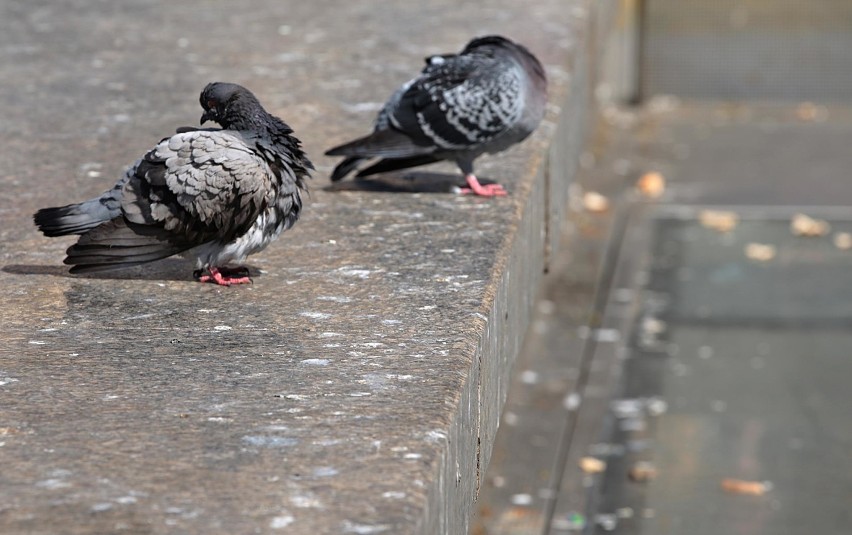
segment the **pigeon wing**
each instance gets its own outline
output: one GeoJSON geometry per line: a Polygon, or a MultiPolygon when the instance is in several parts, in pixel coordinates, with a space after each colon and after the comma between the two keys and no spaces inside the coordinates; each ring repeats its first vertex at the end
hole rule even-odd
{"type": "Polygon", "coordinates": [[[230,132],[200,130],[180,133],[163,140],[133,167],[121,193],[121,211],[123,216],[103,224],[81,237],[80,241],[69,249],[65,263],[76,265],[71,272],[82,272],[134,265],[166,257],[214,240],[226,243],[248,230],[265,206],[272,191],[271,169],[264,159],[252,150],[239,135],[230,132]]]}
{"type": "Polygon", "coordinates": [[[430,145],[441,151],[471,150],[491,140],[512,127],[521,116],[523,105],[523,72],[512,63],[508,69],[504,59],[475,55],[452,55],[430,62],[421,74],[401,96],[389,119],[391,125],[408,136],[418,145],[430,145]]]}

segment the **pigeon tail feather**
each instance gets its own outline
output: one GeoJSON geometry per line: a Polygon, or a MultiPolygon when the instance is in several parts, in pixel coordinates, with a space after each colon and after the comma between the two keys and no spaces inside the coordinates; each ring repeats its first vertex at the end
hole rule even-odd
{"type": "Polygon", "coordinates": [[[413,143],[409,137],[399,132],[389,129],[376,131],[366,136],[328,150],[325,154],[329,156],[355,156],[368,157],[403,158],[435,152],[433,147],[419,146],[413,143]]]}
{"type": "Polygon", "coordinates": [[[73,266],[70,270],[73,274],[122,268],[149,262],[168,257],[191,248],[191,245],[183,244],[165,239],[163,230],[159,228],[129,223],[124,218],[118,218],[101,225],[85,235],[75,244],[68,248],[65,263],[73,266]]]}
{"type": "Polygon", "coordinates": [[[334,182],[340,181],[357,168],[366,159],[358,156],[349,156],[339,163],[334,169],[330,177],[331,181],[334,182]]]}
{"type": "Polygon", "coordinates": [[[45,236],[52,237],[74,234],[82,234],[111,219],[111,215],[108,209],[101,204],[97,198],[81,203],[58,207],[39,209],[33,217],[36,225],[45,236]]]}
{"type": "Polygon", "coordinates": [[[394,158],[384,159],[358,172],[356,177],[365,177],[370,175],[414,167],[424,165],[441,161],[441,158],[431,155],[424,155],[420,156],[415,156],[407,158],[394,158]]]}

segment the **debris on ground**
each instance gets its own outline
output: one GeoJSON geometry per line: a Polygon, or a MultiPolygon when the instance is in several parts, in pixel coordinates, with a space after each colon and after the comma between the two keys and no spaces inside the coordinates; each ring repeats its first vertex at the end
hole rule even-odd
{"type": "Polygon", "coordinates": [[[777,250],[775,246],[770,244],[750,243],[745,246],[745,256],[751,260],[762,262],[766,262],[772,260],[777,255],[777,250]]]}
{"type": "Polygon", "coordinates": [[[633,518],[635,513],[632,507],[621,507],[615,511],[616,516],[620,519],[626,519],[633,518]]]}
{"type": "Polygon", "coordinates": [[[594,457],[587,456],[580,459],[579,464],[582,471],[589,474],[594,474],[603,472],[606,468],[606,462],[602,460],[598,459],[594,457]]]}
{"type": "Polygon", "coordinates": [[[647,412],[651,416],[659,416],[666,413],[668,410],[668,403],[663,399],[659,397],[651,397],[647,399],[645,404],[647,412]]]}
{"type": "Polygon", "coordinates": [[[644,483],[656,478],[658,473],[656,467],[651,462],[645,461],[638,461],[632,466],[628,472],[628,476],[630,480],[639,483],[644,483]]]}
{"type": "Polygon", "coordinates": [[[732,478],[727,478],[722,480],[721,485],[726,492],[737,494],[760,496],[771,490],[772,486],[771,482],[765,481],[751,481],[732,478]]]}
{"type": "Polygon", "coordinates": [[[637,191],[644,197],[651,199],[657,199],[661,197],[665,191],[666,183],[664,176],[660,173],[655,171],[651,171],[644,174],[640,177],[636,184],[637,191]]]}
{"type": "Polygon", "coordinates": [[[595,524],[599,526],[602,530],[607,531],[611,531],[615,530],[618,524],[618,517],[614,514],[597,514],[595,517],[595,524]]]}
{"type": "Polygon", "coordinates": [[[564,516],[555,517],[552,523],[552,527],[554,530],[569,531],[581,531],[585,529],[586,525],[586,520],[583,514],[575,512],[574,513],[570,513],[564,516]]]}
{"type": "Polygon", "coordinates": [[[739,222],[739,218],[738,214],[729,211],[711,210],[702,210],[699,214],[699,222],[703,227],[725,233],[729,232],[735,228],[739,222]]]}
{"type": "Polygon", "coordinates": [[[583,199],[583,206],[588,211],[598,213],[607,211],[609,207],[609,200],[601,194],[593,191],[584,192],[583,199]]]}
{"type": "Polygon", "coordinates": [[[834,234],[833,239],[834,246],[838,249],[843,250],[847,250],[852,249],[852,234],[845,232],[839,232],[834,234]]]}
{"type": "Polygon", "coordinates": [[[828,116],[828,111],[825,106],[817,105],[812,102],[801,102],[796,109],[796,114],[799,119],[803,121],[814,122],[821,122],[826,120],[828,116]]]}
{"type": "Polygon", "coordinates": [[[796,213],[791,220],[790,227],[792,234],[796,236],[815,237],[823,236],[829,233],[830,229],[830,225],[827,221],[813,218],[803,213],[796,213]]]}

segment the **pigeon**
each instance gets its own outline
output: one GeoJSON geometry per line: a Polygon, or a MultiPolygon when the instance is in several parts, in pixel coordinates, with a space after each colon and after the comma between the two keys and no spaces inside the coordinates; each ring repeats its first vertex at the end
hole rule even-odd
{"type": "Polygon", "coordinates": [[[247,268],[229,266],[242,263],[248,255],[259,252],[297,221],[302,209],[301,191],[307,191],[306,181],[314,168],[291,129],[284,121],[268,113],[249,90],[236,84],[216,82],[207,85],[199,96],[203,111],[201,125],[210,120],[219,124],[222,129],[185,127],[178,129],[176,134],[163,139],[128,169],[115,186],[96,198],[77,204],[39,210],[34,216],[35,225],[47,236],[82,235],[68,250],[64,263],[72,265],[70,273],[85,273],[133,266],[179,254],[196,260],[195,279],[226,286],[251,282],[247,268]]]}
{"type": "Polygon", "coordinates": [[[481,185],[474,174],[473,161],[483,153],[498,153],[527,138],[539,124],[544,116],[547,99],[547,82],[544,70],[537,58],[524,47],[501,36],[491,35],[472,39],[459,54],[436,55],[426,58],[426,65],[420,74],[397,89],[378,114],[371,134],[328,150],[325,155],[346,157],[334,169],[330,180],[338,181],[356,170],[359,177],[447,160],[454,161],[465,176],[466,187],[461,192],[484,196],[503,196],[508,193],[498,184],[481,185]],[[380,159],[364,169],[363,164],[374,158],[380,159]]]}

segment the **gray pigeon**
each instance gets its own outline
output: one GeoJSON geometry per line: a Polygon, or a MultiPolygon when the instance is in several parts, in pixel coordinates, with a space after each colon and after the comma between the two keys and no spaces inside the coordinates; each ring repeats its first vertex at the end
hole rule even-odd
{"type": "Polygon", "coordinates": [[[64,262],[73,266],[71,273],[84,273],[137,265],[181,253],[197,262],[195,276],[200,281],[227,285],[251,282],[246,268],[227,267],[243,262],[247,256],[261,250],[297,221],[302,208],[301,190],[306,190],[306,181],[313,166],[287,124],[266,112],[253,94],[239,85],[216,82],[207,85],[200,95],[200,103],[204,111],[200,124],[212,119],[223,129],[180,128],[174,136],[165,138],[127,170],[114,187],[98,197],[79,204],[39,210],[34,216],[35,223],[46,236],[81,235],[77,243],[69,248],[64,262]]]}
{"type": "Polygon", "coordinates": [[[481,185],[474,174],[473,161],[482,154],[500,152],[523,140],[533,132],[544,116],[547,98],[545,72],[540,62],[524,47],[500,36],[488,36],[474,39],[458,54],[429,56],[420,75],[401,86],[379,112],[372,134],[328,150],[326,155],[347,157],[333,170],[331,181],[339,181],[372,158],[381,158],[378,162],[357,172],[358,177],[446,160],[455,161],[464,175],[467,186],[462,192],[485,196],[501,196],[507,193],[499,184],[481,185]]]}

